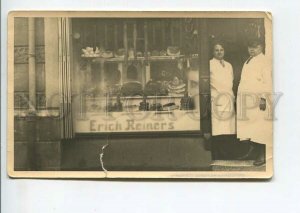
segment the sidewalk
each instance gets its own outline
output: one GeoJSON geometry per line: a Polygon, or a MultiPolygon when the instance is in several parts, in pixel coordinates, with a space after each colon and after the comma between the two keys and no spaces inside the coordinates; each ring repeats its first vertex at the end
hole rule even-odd
{"type": "Polygon", "coordinates": [[[253,166],[253,164],[254,160],[245,160],[241,161],[237,160],[215,160],[214,162],[213,160],[211,165],[212,171],[264,171],[266,170],[266,166],[265,165],[261,166],[253,166]]]}

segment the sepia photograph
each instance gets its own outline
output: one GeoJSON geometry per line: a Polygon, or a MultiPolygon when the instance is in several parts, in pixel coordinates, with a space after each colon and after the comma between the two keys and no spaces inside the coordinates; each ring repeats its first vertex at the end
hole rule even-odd
{"type": "Polygon", "coordinates": [[[8,85],[7,164],[9,176],[19,178],[175,178],[242,179],[246,178],[267,179],[273,177],[273,141],[274,101],[272,63],[272,15],[266,12],[83,12],[15,11],[8,15],[8,85]]]}

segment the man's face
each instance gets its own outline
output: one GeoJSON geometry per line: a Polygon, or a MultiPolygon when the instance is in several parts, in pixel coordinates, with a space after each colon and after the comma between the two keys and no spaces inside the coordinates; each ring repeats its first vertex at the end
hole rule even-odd
{"type": "Polygon", "coordinates": [[[254,57],[261,53],[262,52],[262,48],[261,45],[257,45],[256,47],[248,47],[248,51],[250,56],[254,57]]]}
{"type": "Polygon", "coordinates": [[[213,52],[214,58],[219,59],[217,60],[222,60],[224,57],[224,48],[222,47],[223,46],[218,44],[214,46],[214,50],[213,52]]]}

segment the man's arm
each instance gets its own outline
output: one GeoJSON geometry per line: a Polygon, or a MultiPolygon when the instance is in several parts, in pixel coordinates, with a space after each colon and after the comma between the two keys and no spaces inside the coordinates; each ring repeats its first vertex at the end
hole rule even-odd
{"type": "Polygon", "coordinates": [[[260,102],[260,110],[265,111],[266,109],[266,96],[272,94],[272,67],[270,62],[269,64],[267,60],[262,69],[262,94],[260,102]]]}

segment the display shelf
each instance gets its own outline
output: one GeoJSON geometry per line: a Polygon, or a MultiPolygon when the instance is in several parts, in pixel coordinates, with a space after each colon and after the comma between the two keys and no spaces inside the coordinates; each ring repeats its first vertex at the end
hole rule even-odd
{"type": "MultiPolygon", "coordinates": [[[[149,56],[147,60],[146,57],[137,57],[136,59],[132,57],[129,57],[127,61],[137,61],[135,60],[142,61],[146,60],[151,61],[167,61],[174,60],[186,57],[183,55],[179,55],[177,56],[149,56]]],[[[94,57],[82,56],[82,58],[89,59],[93,63],[113,62],[124,62],[125,60],[125,58],[123,57],[116,57],[108,58],[98,57],[94,57]]],[[[190,58],[196,58],[199,56],[193,56],[190,58]]]]}
{"type": "MultiPolygon", "coordinates": [[[[169,99],[174,98],[181,98],[185,96],[183,95],[175,95],[177,96],[173,95],[175,96],[147,96],[146,99],[164,99],[171,98],[169,99]]],[[[100,96],[96,97],[86,97],[87,100],[91,99],[93,100],[97,99],[101,99],[102,100],[108,98],[106,99],[112,100],[117,99],[117,96],[107,96],[109,97],[103,96],[100,96]]],[[[120,96],[121,101],[122,100],[131,99],[142,99],[145,97],[141,96],[120,96]]]]}
{"type": "Polygon", "coordinates": [[[100,116],[105,117],[109,117],[113,116],[117,118],[120,116],[129,116],[133,114],[136,115],[142,115],[146,114],[157,115],[159,114],[164,115],[177,113],[186,114],[199,113],[199,110],[195,109],[187,110],[176,109],[178,110],[167,110],[157,111],[153,110],[143,111],[132,111],[114,112],[108,112],[104,111],[92,112],[86,112],[85,115],[87,117],[100,116]]]}

